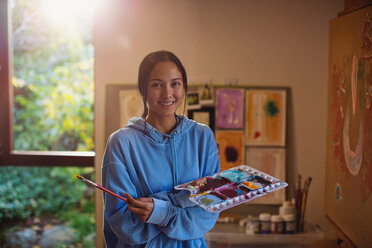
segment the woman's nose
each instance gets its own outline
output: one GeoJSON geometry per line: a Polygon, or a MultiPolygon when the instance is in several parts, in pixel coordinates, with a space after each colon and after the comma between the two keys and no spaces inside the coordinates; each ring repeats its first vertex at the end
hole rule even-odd
{"type": "Polygon", "coordinates": [[[166,85],[163,87],[162,94],[164,96],[170,96],[172,93],[172,89],[170,85],[166,85]]]}

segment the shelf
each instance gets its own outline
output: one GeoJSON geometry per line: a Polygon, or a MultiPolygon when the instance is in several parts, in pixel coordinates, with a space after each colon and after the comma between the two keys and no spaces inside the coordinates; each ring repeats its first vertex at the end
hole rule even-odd
{"type": "Polygon", "coordinates": [[[306,245],[316,240],[320,240],[324,238],[324,233],[317,227],[309,223],[306,223],[304,233],[288,234],[247,234],[244,227],[241,227],[237,224],[223,224],[217,223],[213,229],[205,235],[205,238],[208,244],[208,245],[212,243],[233,245],[252,244],[263,245],[261,244],[274,245],[306,245]]]}

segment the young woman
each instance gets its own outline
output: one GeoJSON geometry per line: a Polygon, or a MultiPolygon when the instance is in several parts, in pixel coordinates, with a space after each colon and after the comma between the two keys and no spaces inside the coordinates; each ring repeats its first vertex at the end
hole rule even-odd
{"type": "Polygon", "coordinates": [[[128,125],[112,134],[109,139],[106,148],[102,168],[102,180],[103,186],[128,198],[128,203],[108,194],[104,193],[104,231],[105,241],[108,248],[119,247],[206,247],[204,236],[214,225],[219,215],[208,212],[189,201],[189,191],[174,191],[174,186],[195,180],[199,178],[212,175],[219,171],[218,151],[212,130],[205,125],[197,123],[182,115],[176,115],[176,111],[181,104],[187,91],[187,78],[185,70],[181,62],[173,53],[166,51],[157,51],[146,56],[140,64],[138,80],[138,88],[144,102],[144,112],[142,118],[136,116],[130,120],[128,125]]]}

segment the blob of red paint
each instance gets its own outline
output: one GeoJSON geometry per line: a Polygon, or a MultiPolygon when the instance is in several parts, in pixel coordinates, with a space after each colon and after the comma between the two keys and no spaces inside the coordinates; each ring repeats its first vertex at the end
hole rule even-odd
{"type": "Polygon", "coordinates": [[[261,133],[258,131],[257,130],[254,134],[254,139],[257,139],[260,135],[261,137],[261,133]]]}

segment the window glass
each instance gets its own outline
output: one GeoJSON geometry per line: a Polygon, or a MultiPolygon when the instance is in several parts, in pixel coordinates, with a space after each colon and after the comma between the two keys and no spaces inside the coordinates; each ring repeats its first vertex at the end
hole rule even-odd
{"type": "Polygon", "coordinates": [[[9,0],[9,6],[11,21],[12,63],[13,107],[13,138],[14,150],[25,151],[93,151],[93,69],[94,49],[92,39],[92,33],[94,6],[95,1],[81,0],[9,0]]]}

